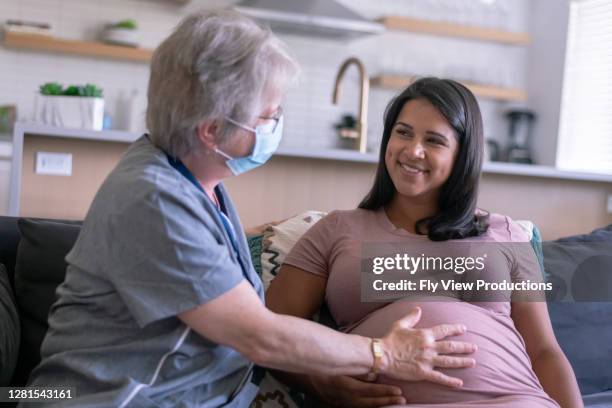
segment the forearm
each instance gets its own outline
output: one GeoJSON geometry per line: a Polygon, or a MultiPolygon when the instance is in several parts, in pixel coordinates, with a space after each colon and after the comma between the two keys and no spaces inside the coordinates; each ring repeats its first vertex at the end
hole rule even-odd
{"type": "MultiPolygon", "coordinates": [[[[234,288],[215,299],[177,315],[183,322],[210,341],[230,346],[252,361],[262,366],[283,371],[333,375],[359,375],[368,373],[375,362],[371,348],[371,339],[361,336],[344,334],[304,319],[286,315],[276,314],[265,307],[249,283],[244,280],[234,288]]],[[[380,363],[381,372],[386,373],[390,368],[391,358],[388,353],[395,348],[393,343],[388,351],[385,347],[380,363]]],[[[394,333],[403,333],[400,327],[394,333]]],[[[398,368],[393,368],[393,374],[397,372],[398,368]]]]}
{"type": "Polygon", "coordinates": [[[371,339],[360,336],[343,334],[310,321],[285,315],[269,313],[257,328],[253,328],[251,338],[246,342],[241,351],[250,359],[263,366],[278,370],[311,374],[340,375],[361,375],[366,374],[370,371],[373,364],[373,356],[371,350],[371,339]]]}
{"type": "Polygon", "coordinates": [[[549,350],[541,353],[533,362],[533,368],[537,375],[544,390],[563,408],[583,408],[583,403],[573,370],[567,359],[561,350],[549,350]]]}

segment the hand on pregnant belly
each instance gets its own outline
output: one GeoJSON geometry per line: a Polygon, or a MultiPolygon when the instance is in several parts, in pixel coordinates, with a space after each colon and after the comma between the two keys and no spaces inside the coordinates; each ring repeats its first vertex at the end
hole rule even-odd
{"type": "Polygon", "coordinates": [[[557,406],[543,390],[532,368],[523,340],[514,325],[509,313],[509,304],[506,313],[466,302],[449,300],[440,302],[432,301],[417,302],[405,301],[393,302],[371,313],[354,328],[351,333],[369,337],[379,337],[398,325],[405,325],[405,333],[399,333],[388,347],[398,350],[397,355],[389,359],[403,366],[399,371],[407,374],[403,380],[391,373],[379,376],[378,382],[400,387],[403,395],[410,404],[440,404],[465,403],[459,406],[516,407],[553,407],[557,406]],[[447,355],[473,351],[476,346],[478,351],[472,356],[478,361],[474,367],[465,368],[469,359],[447,355]],[[447,325],[448,321],[466,323],[468,331],[462,333],[456,329],[457,324],[447,325]],[[409,318],[398,321],[418,305],[422,310],[422,318],[412,311],[409,318]],[[440,336],[457,334],[456,341],[443,340],[440,336]],[[447,387],[459,383],[462,387],[447,387]],[[452,377],[453,382],[441,381],[452,377]],[[408,343],[402,350],[400,343],[408,343]],[[476,345],[470,348],[464,343],[476,345]]]}
{"type": "Polygon", "coordinates": [[[464,355],[476,351],[476,345],[466,342],[445,340],[449,337],[465,333],[466,327],[462,324],[441,324],[429,328],[419,329],[414,328],[421,318],[421,309],[416,307],[408,315],[393,323],[389,332],[382,339],[384,354],[381,365],[381,374],[400,380],[417,381],[424,380],[452,387],[462,387],[463,381],[459,378],[450,376],[437,370],[439,368],[460,368],[471,367],[475,365],[475,360],[464,355]],[[462,354],[459,357],[453,354],[462,354]]]}

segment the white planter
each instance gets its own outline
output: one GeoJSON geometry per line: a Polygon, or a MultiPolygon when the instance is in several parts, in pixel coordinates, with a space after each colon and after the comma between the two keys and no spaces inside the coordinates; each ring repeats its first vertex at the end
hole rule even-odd
{"type": "Polygon", "coordinates": [[[132,47],[139,47],[139,34],[138,30],[133,29],[113,28],[105,28],[103,35],[103,40],[108,43],[113,44],[132,47]]]}
{"type": "Polygon", "coordinates": [[[66,96],[53,96],[37,95],[35,107],[35,121],[54,126],[68,128],[79,128],[95,130],[102,130],[103,126],[104,112],[104,98],[88,97],[66,96]]]}

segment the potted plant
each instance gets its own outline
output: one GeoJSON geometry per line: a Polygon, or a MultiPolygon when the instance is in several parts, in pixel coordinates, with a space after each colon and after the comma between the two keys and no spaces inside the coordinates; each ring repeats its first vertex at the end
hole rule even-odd
{"type": "Polygon", "coordinates": [[[36,99],[35,108],[35,120],[47,124],[54,126],[70,128],[82,128],[96,130],[102,130],[103,126],[104,112],[104,100],[102,96],[103,90],[92,84],[80,85],[72,85],[65,88],[59,83],[51,82],[40,85],[40,92],[36,99]]]}
{"type": "Polygon", "coordinates": [[[130,19],[126,19],[106,26],[103,33],[103,41],[113,44],[134,47],[139,47],[138,28],[136,21],[130,19]]]}

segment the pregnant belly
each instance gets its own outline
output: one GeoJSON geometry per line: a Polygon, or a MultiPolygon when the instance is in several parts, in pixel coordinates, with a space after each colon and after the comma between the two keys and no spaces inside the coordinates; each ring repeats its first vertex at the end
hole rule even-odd
{"type": "Polygon", "coordinates": [[[437,302],[430,301],[420,302],[396,301],[372,313],[350,332],[369,337],[382,337],[387,333],[393,322],[404,316],[415,306],[420,306],[422,310],[422,317],[416,328],[426,328],[445,323],[464,323],[468,329],[467,333],[449,339],[470,342],[478,345],[478,351],[472,355],[476,360],[476,366],[462,369],[438,369],[443,373],[463,380],[463,387],[456,389],[424,381],[398,381],[381,376],[379,381],[400,386],[410,403],[423,404],[451,403],[503,399],[514,396],[523,400],[527,398],[533,401],[531,406],[553,407],[557,406],[542,389],[533,371],[521,337],[516,330],[510,317],[469,303],[449,300],[437,302]]]}

